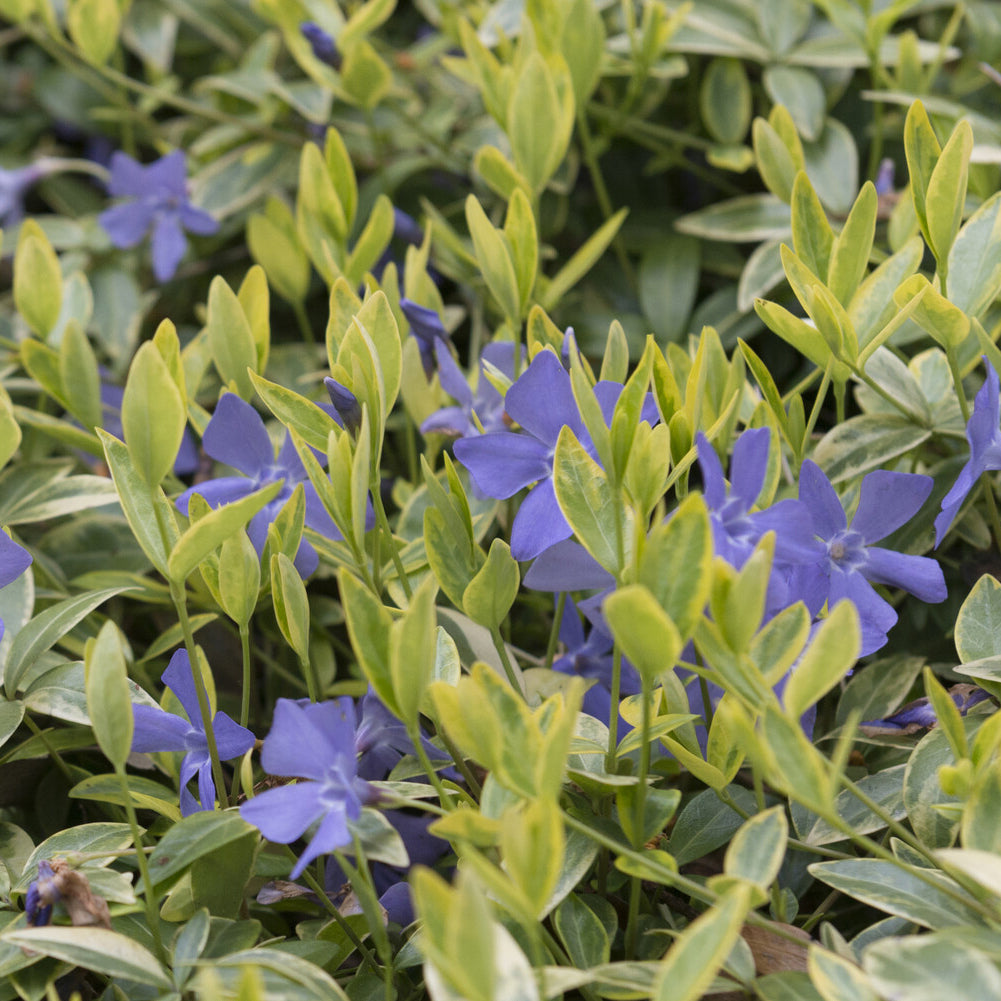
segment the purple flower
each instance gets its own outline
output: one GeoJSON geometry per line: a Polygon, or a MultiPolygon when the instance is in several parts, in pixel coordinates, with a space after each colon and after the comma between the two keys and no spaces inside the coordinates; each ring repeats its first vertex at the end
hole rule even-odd
{"type": "MultiPolygon", "coordinates": [[[[186,650],[177,650],[160,679],[179,700],[188,718],[145,705],[133,705],[134,727],[132,750],[138,752],[173,751],[186,752],[180,767],[180,802],[182,815],[187,816],[197,811],[213,809],[216,795],[206,733],[204,729],[190,661],[186,650]],[[198,801],[187,789],[188,781],[197,776],[199,795],[198,801]]],[[[250,731],[236,723],[225,712],[216,712],[211,724],[220,758],[224,761],[240,756],[253,747],[256,739],[250,731]]]]}
{"type": "Polygon", "coordinates": [[[29,190],[43,177],[53,172],[57,165],[56,161],[43,157],[31,164],[15,169],[0,168],[0,223],[6,226],[14,225],[24,217],[24,200],[29,190]]]}
{"type": "Polygon", "coordinates": [[[446,345],[451,346],[451,338],[442,323],[437,311],[420,305],[407,298],[401,298],[400,307],[410,324],[411,332],[417,340],[426,377],[430,380],[435,369],[435,343],[441,340],[446,345]]]}
{"type": "Polygon", "coordinates": [[[38,861],[37,878],[30,883],[27,891],[25,904],[27,924],[32,927],[38,927],[48,925],[51,919],[53,905],[62,898],[56,883],[55,874],[48,859],[38,861]]]}
{"type": "MultiPolygon", "coordinates": [[[[593,455],[593,444],[585,430],[572,390],[570,377],[553,351],[544,350],[539,352],[528,367],[506,393],[504,408],[509,417],[521,427],[522,432],[500,431],[459,439],[454,446],[455,455],[468,469],[475,485],[486,496],[501,499],[509,498],[523,488],[535,484],[521,505],[511,527],[511,554],[518,560],[532,559],[549,547],[570,537],[572,530],[557,503],[552,478],[555,448],[562,428],[568,426],[585,449],[593,455]]],[[[609,422],[622,388],[619,384],[606,381],[596,384],[594,391],[605,420],[609,422]]],[[[656,406],[649,398],[643,409],[642,419],[653,423],[656,419],[656,406]]]]}
{"type": "Polygon", "coordinates": [[[886,643],[888,630],[898,621],[895,610],[873,589],[872,584],[883,584],[904,589],[924,601],[937,603],[948,597],[943,572],[934,559],[900,553],[872,545],[903,525],[920,509],[934,485],[928,476],[879,470],[867,474],[861,483],[859,503],[850,525],[834,487],[816,464],[806,459],[801,469],[799,494],[813,519],[814,531],[825,547],[822,557],[811,565],[795,568],[793,589],[815,615],[826,601],[831,607],[844,598],[852,601],[858,610],[862,631],[862,656],[871,653],[886,643]]]}
{"type": "MultiPolygon", "coordinates": [[[[298,484],[303,482],[305,494],[305,525],[319,533],[335,540],[342,537],[320,500],[315,488],[310,481],[288,433],[276,459],[270,437],[260,416],[254,408],[234,394],[228,393],[222,396],[203,436],[203,447],[211,457],[236,469],[245,475],[218,478],[197,484],[182,493],[176,500],[177,508],[186,516],[191,496],[197,492],[213,508],[238,500],[270,483],[281,480],[285,483],[279,494],[250,520],[247,533],[259,555],[263,551],[269,524],[274,521],[298,484]]],[[[312,545],[303,538],[296,555],[295,566],[303,577],[309,576],[318,566],[319,558],[312,545]]]]}
{"type": "MultiPolygon", "coordinates": [[[[896,713],[885,719],[863,722],[860,726],[875,732],[887,732],[902,731],[908,733],[937,725],[938,717],[927,696],[909,703],[896,713]]],[[[948,693],[961,715],[965,715],[972,707],[989,698],[989,694],[977,686],[969,684],[958,684],[951,687],[948,693]]]]}
{"type": "Polygon", "coordinates": [[[935,518],[936,546],[940,544],[968,494],[985,471],[1001,469],[1001,429],[998,424],[1001,417],[1001,404],[999,400],[999,376],[985,358],[987,376],[975,398],[973,412],[967,424],[966,435],[970,448],[970,457],[952,487],[942,500],[940,514],[935,518]]]}
{"type": "MultiPolygon", "coordinates": [[[[562,673],[596,681],[584,695],[582,709],[586,713],[609,725],[612,710],[611,695],[613,660],[613,637],[597,623],[593,625],[585,638],[584,627],[574,601],[567,599],[558,636],[567,650],[553,664],[553,669],[562,673]]],[[[641,693],[641,679],[633,666],[623,657],[620,676],[620,694],[623,698],[641,693]]],[[[632,728],[623,722],[620,725],[620,736],[632,728]]]]}
{"type": "Polygon", "coordinates": [[[343,697],[334,701],[306,704],[286,699],[278,699],[271,730],[264,742],[261,757],[263,768],[271,775],[300,777],[306,781],[267,790],[246,802],[240,808],[241,816],[272,842],[287,844],[301,838],[314,823],[318,825],[306,849],[290,875],[295,880],[310,862],[350,843],[352,837],[346,822],[359,819],[363,805],[374,800],[374,793],[368,783],[358,777],[355,743],[355,711],[351,698],[343,697]]]}
{"type": "Polygon", "coordinates": [[[704,497],[709,510],[715,553],[740,570],[759,541],[770,530],[776,534],[773,571],[769,583],[766,614],[773,614],[799,598],[789,592],[788,581],[790,568],[803,563],[814,563],[824,552],[814,538],[810,514],[801,501],[790,499],[780,501],[761,511],[751,511],[764,484],[771,441],[770,431],[766,428],[744,430],[734,445],[730,468],[730,486],[728,490],[719,458],[701,431],[696,439],[699,466],[702,474],[704,497]]]}
{"type": "MultiPolygon", "coordinates": [[[[7,586],[20,576],[32,562],[32,557],[26,550],[16,543],[4,532],[0,529],[0,589],[7,586]]],[[[0,640],[4,633],[4,624],[0,619],[0,640]]]]}
{"type": "Polygon", "coordinates": [[[154,274],[158,282],[165,282],[173,276],[187,247],[184,230],[200,235],[208,235],[217,232],[218,222],[206,212],[193,206],[187,198],[185,154],[177,150],[144,167],[125,153],[117,152],[112,157],[108,192],[111,197],[128,199],[104,211],[97,220],[107,233],[113,245],[122,249],[134,247],[152,230],[152,260],[154,274]]]}
{"type": "Polygon", "coordinates": [[[884,196],[892,194],[894,190],[895,164],[893,160],[889,158],[884,158],[880,162],[876,179],[875,180],[875,187],[877,195],[884,196]]]}
{"type": "Polygon", "coordinates": [[[310,44],[314,56],[320,61],[336,69],[340,69],[341,61],[341,55],[332,36],[316,23],[308,20],[300,25],[300,31],[310,44]]]}
{"type": "Polygon", "coordinates": [[[475,391],[471,390],[463,373],[454,360],[446,342],[439,339],[434,343],[441,387],[457,401],[458,405],[443,408],[428,417],[419,428],[424,435],[435,431],[460,438],[480,434],[473,417],[474,413],[485,433],[504,430],[506,426],[504,419],[504,399],[486,376],[482,362],[487,362],[512,379],[514,371],[514,344],[510,342],[495,342],[487,345],[482,352],[479,376],[475,391]]]}
{"type": "Polygon", "coordinates": [[[325,377],[324,383],[332,404],[342,425],[354,435],[356,435],[361,425],[362,416],[361,407],[355,395],[345,386],[330,377],[325,377]]]}

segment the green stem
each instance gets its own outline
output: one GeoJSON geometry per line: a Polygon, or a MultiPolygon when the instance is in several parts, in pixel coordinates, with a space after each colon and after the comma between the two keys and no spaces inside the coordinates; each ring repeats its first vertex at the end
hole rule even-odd
{"type": "Polygon", "coordinates": [[[415,749],[418,758],[439,798],[440,803],[443,809],[450,812],[455,808],[452,798],[444,786],[438,773],[430,759],[423,745],[422,735],[419,726],[416,722],[406,723],[407,733],[415,749]]]}
{"type": "Polygon", "coordinates": [[[969,405],[964,389],[960,370],[958,357],[954,348],[950,346],[946,350],[946,356],[955,389],[962,414],[964,423],[969,421],[970,414],[969,405]]]}
{"type": "Polygon", "coordinates": [[[320,701],[320,689],[319,682],[316,671],[308,657],[300,657],[299,660],[301,670],[306,682],[308,698],[311,703],[316,703],[320,701]]]}
{"type": "Polygon", "coordinates": [[[166,966],[168,959],[161,937],[159,915],[153,893],[153,885],[150,875],[148,862],[142,841],[142,835],[132,800],[124,765],[116,764],[115,769],[122,791],[124,805],[128,818],[136,851],[136,860],[143,886],[143,897],[148,926],[152,935],[158,960],[166,966]]]}
{"type": "Polygon", "coordinates": [[[380,532],[385,538],[389,546],[391,558],[403,590],[408,600],[412,597],[412,589],[400,557],[384,507],[378,482],[372,484],[370,490],[372,497],[380,532]]]}
{"type": "Polygon", "coordinates": [[[187,611],[185,594],[183,584],[179,586],[171,581],[170,592],[179,620],[184,638],[184,642],[191,666],[203,729],[206,737],[211,763],[213,777],[221,805],[225,808],[230,805],[213,727],[211,709],[195,641],[187,611]]]}
{"type": "Polygon", "coordinates": [[[609,734],[605,765],[607,773],[611,774],[615,772],[617,757],[619,706],[621,697],[622,650],[616,641],[613,648],[613,658],[610,690],[611,689],[609,721],[609,734]]]}
{"type": "MultiPolygon", "coordinates": [[[[639,784],[636,791],[636,799],[634,809],[634,824],[637,842],[643,842],[647,785],[647,780],[650,764],[650,750],[649,735],[651,723],[651,685],[648,678],[642,677],[641,737],[639,771],[639,784]]],[[[624,943],[626,960],[635,958],[638,932],[638,923],[641,893],[641,879],[637,876],[632,876],[630,882],[630,892],[629,909],[624,943]]],[[[638,850],[644,847],[643,843],[634,843],[633,847],[638,850]]]]}
{"type": "Polygon", "coordinates": [[[559,633],[566,606],[567,592],[560,592],[557,599],[553,623],[550,633],[544,663],[545,669],[551,669],[559,639],[559,633]]]}
{"type": "Polygon", "coordinates": [[[437,734],[441,739],[459,771],[465,780],[473,797],[479,800],[482,794],[482,786],[470,768],[465,758],[442,727],[437,734]]]}
{"type": "Polygon", "coordinates": [[[240,720],[241,726],[246,728],[249,724],[250,704],[250,694],[252,678],[252,671],[249,630],[249,621],[239,624],[239,633],[241,645],[242,665],[242,686],[240,720]]]}
{"type": "Polygon", "coordinates": [[[306,343],[311,345],[315,343],[315,336],[307,315],[303,301],[299,300],[291,304],[294,312],[299,329],[306,343]]]}
{"type": "Polygon", "coordinates": [[[71,788],[76,785],[78,780],[74,778],[67,764],[58,751],[49,740],[46,732],[40,729],[31,717],[29,712],[25,711],[23,721],[31,732],[41,740],[51,758],[71,788]]]}
{"type": "Polygon", "coordinates": [[[990,480],[989,476],[986,472],[981,476],[982,490],[986,498],[989,511],[989,515],[996,546],[1001,550],[1001,520],[994,494],[993,486],[990,480]]]}
{"type": "Polygon", "coordinates": [[[499,627],[495,625],[491,629],[491,637],[499,656],[506,675],[513,689],[524,697],[524,692],[516,672],[508,654],[506,645],[500,633],[499,627]]]}

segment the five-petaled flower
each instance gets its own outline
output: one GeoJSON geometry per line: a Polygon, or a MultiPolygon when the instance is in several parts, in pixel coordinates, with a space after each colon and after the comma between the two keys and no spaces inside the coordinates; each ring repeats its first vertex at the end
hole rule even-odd
{"type": "Polygon", "coordinates": [[[970,448],[970,458],[959,474],[954,484],[942,500],[940,514],[935,518],[936,546],[940,544],[970,491],[984,472],[1001,469],[1001,400],[998,374],[985,358],[987,376],[975,398],[973,412],[966,426],[966,435],[970,448]]]}
{"type": "Polygon", "coordinates": [[[98,220],[115,246],[124,249],[136,246],[152,229],[152,260],[154,274],[158,282],[166,282],[173,276],[186,250],[185,230],[200,235],[209,235],[217,232],[219,224],[209,213],[192,205],[188,199],[185,154],[178,149],[145,167],[125,153],[117,152],[112,156],[108,192],[112,197],[128,199],[102,212],[98,220]]]}
{"type": "MultiPolygon", "coordinates": [[[[190,661],[185,650],[177,650],[160,679],[179,699],[188,719],[151,706],[133,705],[134,727],[132,750],[138,752],[155,752],[164,751],[185,752],[180,769],[180,802],[182,815],[186,816],[199,810],[213,810],[216,794],[207,737],[203,724],[190,661]],[[198,800],[187,790],[188,781],[197,776],[199,795],[198,800]]],[[[227,760],[240,756],[253,747],[256,737],[220,710],[211,721],[220,760],[227,760]]]]}
{"type": "Polygon", "coordinates": [[[262,744],[261,763],[269,775],[299,777],[304,781],[267,790],[241,805],[241,816],[260,830],[264,837],[273,842],[287,844],[299,839],[316,823],[316,830],[291,874],[294,881],[312,860],[350,844],[351,836],[347,821],[359,819],[363,806],[375,800],[374,789],[358,776],[355,735],[355,710],[351,698],[343,697],[333,701],[307,703],[286,699],[277,700],[272,729],[262,744]]]}
{"type": "Polygon", "coordinates": [[[902,588],[926,602],[942,602],[948,594],[942,570],[935,559],[901,553],[873,545],[909,521],[926,500],[934,484],[928,476],[884,470],[873,470],[862,479],[858,506],[850,524],[836,491],[817,464],[807,459],[800,470],[799,495],[813,519],[814,531],[825,547],[822,557],[812,564],[795,568],[793,589],[815,615],[827,603],[831,608],[842,599],[850,599],[858,610],[862,633],[861,656],[874,652],[886,642],[888,630],[898,621],[896,611],[873,589],[873,583],[902,588]]]}
{"type": "MultiPolygon", "coordinates": [[[[191,496],[197,493],[213,508],[238,500],[275,481],[282,480],[284,484],[279,494],[250,520],[246,531],[259,555],[263,552],[269,526],[275,519],[299,483],[303,484],[305,495],[305,526],[334,540],[343,538],[323,506],[288,433],[276,459],[272,442],[262,419],[254,408],[234,394],[228,393],[222,396],[203,436],[203,447],[211,457],[236,469],[244,475],[222,477],[196,484],[178,496],[176,503],[179,510],[187,516],[191,496]]],[[[303,577],[310,576],[318,566],[319,558],[313,546],[303,538],[295,559],[295,567],[303,577]]]]}

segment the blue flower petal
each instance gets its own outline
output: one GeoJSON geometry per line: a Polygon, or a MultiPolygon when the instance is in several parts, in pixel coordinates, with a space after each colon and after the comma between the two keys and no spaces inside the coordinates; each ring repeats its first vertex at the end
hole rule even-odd
{"type": "Polygon", "coordinates": [[[187,242],[176,213],[162,212],[154,222],[151,253],[154,274],[158,282],[163,283],[172,278],[187,249],[187,242]]]}
{"type": "Polygon", "coordinates": [[[572,531],[557,502],[552,479],[547,479],[538,483],[523,501],[514,519],[511,532],[511,554],[518,561],[532,559],[551,546],[572,536],[572,531]]]}
{"type": "Polygon", "coordinates": [[[570,426],[579,440],[583,434],[583,426],[572,390],[569,376],[554,353],[545,349],[537,355],[528,368],[508,390],[504,400],[506,412],[523,428],[550,447],[554,447],[563,426],[570,426]]]}
{"type": "Polygon", "coordinates": [[[862,572],[869,581],[901,588],[926,602],[941,602],[947,598],[948,592],[942,569],[936,560],[926,557],[904,554],[879,547],[868,547],[866,564],[862,572]]]}
{"type": "Polygon", "coordinates": [[[275,463],[274,448],[261,416],[252,406],[233,393],[225,393],[219,400],[203,437],[203,447],[211,457],[234,468],[249,477],[260,479],[275,463]]]}
{"type": "Polygon", "coordinates": [[[176,715],[154,707],[143,705],[133,705],[134,728],[131,749],[136,752],[145,753],[163,751],[187,751],[187,735],[194,729],[189,722],[176,715]]]}
{"type": "Polygon", "coordinates": [[[544,443],[528,435],[502,431],[460,439],[454,446],[454,454],[468,469],[473,480],[485,495],[504,500],[531,483],[548,478],[552,473],[552,450],[544,443]]]}
{"type": "Polygon", "coordinates": [[[817,464],[810,459],[806,459],[801,466],[799,485],[799,498],[806,506],[812,519],[814,530],[819,537],[826,540],[847,528],[847,517],[837,493],[826,476],[817,464]]]}
{"type": "Polygon", "coordinates": [[[860,489],[860,499],[851,527],[861,535],[867,545],[883,538],[907,522],[922,507],[933,486],[933,480],[927,476],[876,469],[865,476],[860,489]]]}
{"type": "Polygon", "coordinates": [[[154,211],[153,206],[140,202],[131,202],[113,206],[98,215],[98,223],[104,229],[113,245],[120,249],[127,249],[136,246],[143,240],[153,223],[154,211]]]}
{"type": "Polygon", "coordinates": [[[298,839],[324,812],[320,784],[315,782],[303,782],[266,790],[240,805],[240,814],[244,820],[258,828],[267,840],[281,844],[287,844],[298,839]]]}

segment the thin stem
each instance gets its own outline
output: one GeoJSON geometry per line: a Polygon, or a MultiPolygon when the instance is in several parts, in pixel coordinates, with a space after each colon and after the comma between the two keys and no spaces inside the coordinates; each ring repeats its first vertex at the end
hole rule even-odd
{"type": "Polygon", "coordinates": [[[211,762],[213,777],[221,805],[225,808],[230,805],[227,794],[225,782],[212,722],[211,709],[198,655],[198,648],[195,642],[186,606],[186,596],[182,585],[178,586],[171,582],[170,591],[183,633],[185,648],[188,654],[197,697],[202,724],[206,739],[211,762]]]}
{"type": "Polygon", "coordinates": [[[446,749],[452,758],[457,768],[465,780],[472,795],[479,801],[482,794],[482,786],[470,768],[464,757],[443,729],[439,729],[437,734],[444,744],[446,749]]]}
{"type": "Polygon", "coordinates": [[[621,696],[622,653],[620,646],[616,641],[613,648],[613,657],[611,679],[611,689],[609,721],[609,735],[606,756],[606,772],[611,774],[615,771],[617,756],[619,708],[621,696]]]}
{"type": "Polygon", "coordinates": [[[300,331],[306,343],[311,345],[315,343],[315,336],[307,315],[303,301],[297,300],[291,304],[300,331]]]}
{"type": "Polygon", "coordinates": [[[160,962],[166,965],[168,959],[160,933],[159,914],[153,894],[153,885],[150,875],[147,857],[142,844],[142,834],[131,797],[124,765],[115,763],[115,769],[122,791],[124,804],[129,822],[136,851],[136,859],[143,885],[143,896],[148,926],[153,937],[156,954],[160,962]]]}
{"type": "Polygon", "coordinates": [[[544,664],[545,669],[551,669],[559,639],[559,632],[564,615],[567,598],[567,592],[560,592],[557,598],[553,622],[548,641],[544,664]]]}
{"type": "Polygon", "coordinates": [[[450,795],[444,786],[438,773],[430,759],[423,745],[423,736],[417,723],[407,723],[406,726],[408,735],[414,747],[417,756],[439,798],[440,804],[444,810],[451,812],[455,807],[450,795]]]}
{"type": "MultiPolygon", "coordinates": [[[[955,349],[947,346],[946,353],[947,360],[961,410],[964,422],[968,422],[970,415],[969,405],[964,389],[957,355],[955,349]]],[[[942,295],[946,295],[943,288],[942,295]]]]}
{"type": "Polygon", "coordinates": [[[299,660],[301,670],[306,682],[308,698],[310,702],[315,703],[320,700],[320,689],[319,682],[316,671],[308,657],[300,657],[299,660]]]}
{"type": "Polygon", "coordinates": [[[524,693],[516,672],[508,654],[506,645],[500,633],[499,627],[495,625],[491,629],[491,637],[499,656],[506,675],[512,687],[518,693],[524,695],[524,693]]]}
{"type": "MultiPolygon", "coordinates": [[[[634,823],[637,843],[632,846],[637,849],[643,849],[647,781],[650,765],[650,754],[651,698],[652,694],[650,681],[645,675],[642,679],[641,737],[639,771],[639,784],[636,791],[636,799],[634,809],[634,823]]],[[[631,877],[629,909],[624,943],[626,958],[630,959],[635,956],[641,889],[641,879],[637,876],[631,877]]]]}
{"type": "Polygon", "coordinates": [[[986,472],[981,476],[982,490],[986,498],[989,511],[990,520],[996,544],[1001,549],[1001,518],[994,495],[993,486],[986,472]]]}
{"type": "Polygon", "coordinates": [[[50,757],[55,763],[58,769],[67,781],[70,787],[76,786],[78,780],[72,775],[68,766],[58,751],[49,740],[46,732],[40,729],[31,717],[29,712],[25,711],[23,721],[31,732],[42,741],[50,757]]]}
{"type": "Polygon", "coordinates": [[[241,644],[242,664],[242,684],[240,722],[244,728],[248,727],[250,708],[250,695],[252,676],[252,668],[250,650],[249,621],[239,624],[239,632],[241,644]]]}

